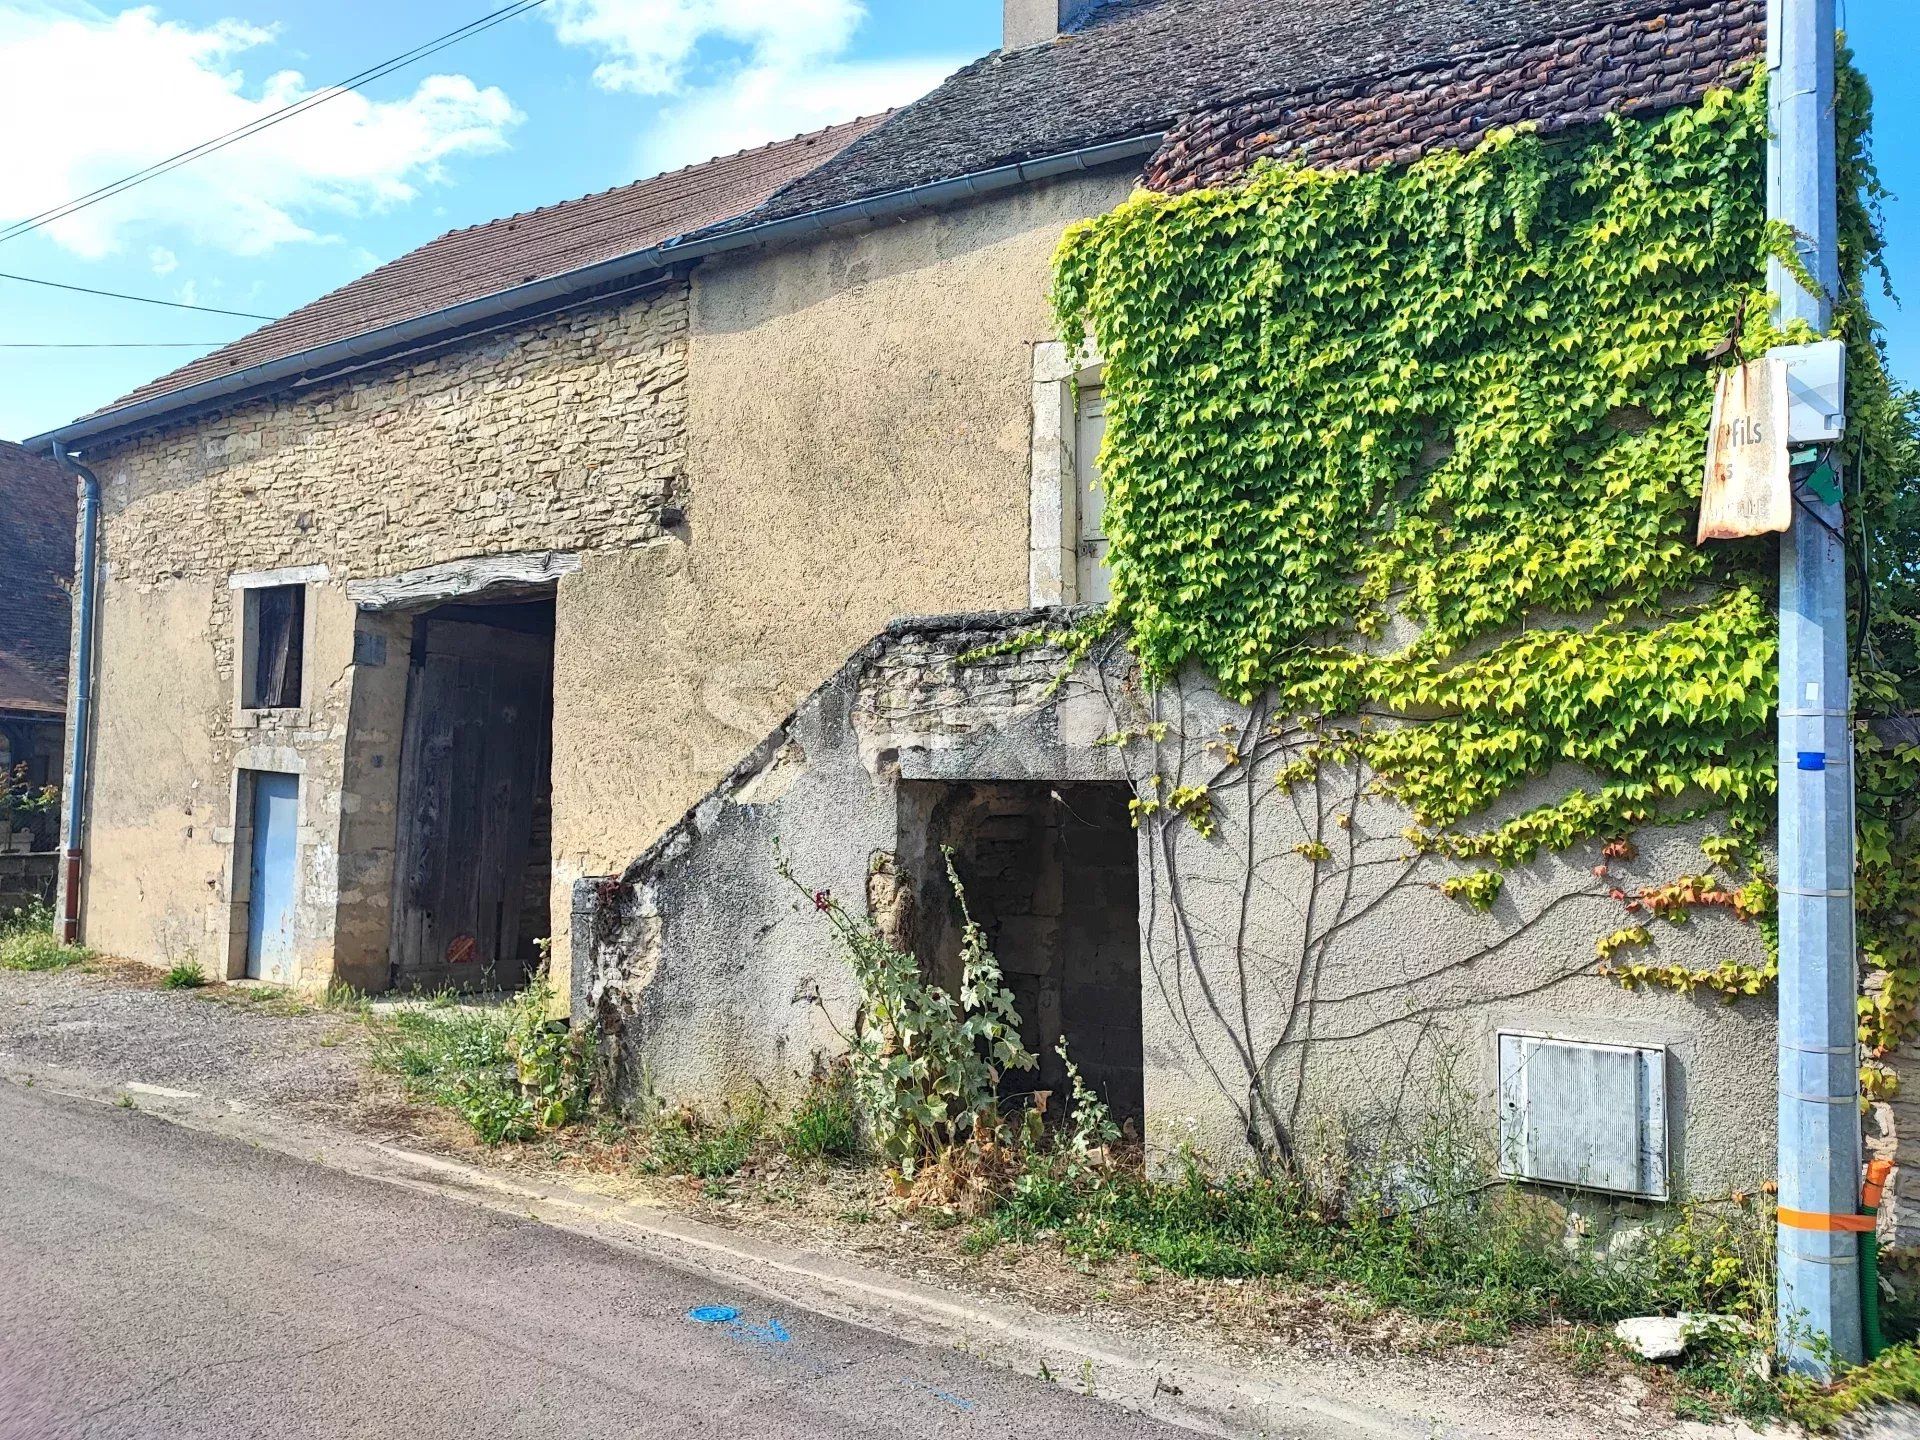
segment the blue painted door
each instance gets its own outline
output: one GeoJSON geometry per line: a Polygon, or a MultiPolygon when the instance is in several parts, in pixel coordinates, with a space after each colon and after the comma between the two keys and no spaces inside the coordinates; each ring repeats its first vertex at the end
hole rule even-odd
{"type": "Polygon", "coordinates": [[[246,976],[288,984],[296,978],[297,964],[293,935],[296,876],[295,864],[298,797],[297,775],[256,771],[253,781],[252,844],[246,976]]]}

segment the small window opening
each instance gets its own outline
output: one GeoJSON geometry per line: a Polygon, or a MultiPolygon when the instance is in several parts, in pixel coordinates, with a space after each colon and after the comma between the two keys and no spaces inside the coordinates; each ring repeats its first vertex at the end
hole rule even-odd
{"type": "Polygon", "coordinates": [[[247,645],[242,701],[247,708],[294,708],[300,706],[302,691],[305,586],[299,585],[258,587],[245,592],[247,645]]]}

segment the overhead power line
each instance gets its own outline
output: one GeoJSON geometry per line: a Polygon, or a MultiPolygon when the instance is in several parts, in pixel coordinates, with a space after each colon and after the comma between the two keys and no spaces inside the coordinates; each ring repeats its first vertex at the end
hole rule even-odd
{"type": "Polygon", "coordinates": [[[203,313],[266,320],[273,320],[279,318],[271,315],[212,307],[77,285],[0,271],[0,280],[7,280],[92,295],[203,313]]]}
{"type": "Polygon", "coordinates": [[[278,124],[364,86],[388,74],[543,5],[548,0],[517,0],[509,4],[286,106],[53,207],[0,228],[0,243],[29,233],[278,124]]]}

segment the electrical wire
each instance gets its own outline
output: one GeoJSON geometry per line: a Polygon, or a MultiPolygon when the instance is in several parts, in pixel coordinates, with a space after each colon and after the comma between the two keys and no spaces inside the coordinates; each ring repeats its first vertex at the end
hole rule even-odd
{"type": "Polygon", "coordinates": [[[272,112],[63,203],[0,228],[0,243],[40,228],[292,118],[450,46],[543,5],[548,0],[516,0],[477,19],[272,112]]]}
{"type": "Polygon", "coordinates": [[[273,320],[279,318],[271,315],[204,306],[77,285],[0,271],[0,279],[92,295],[203,313],[263,320],[273,320]]]}

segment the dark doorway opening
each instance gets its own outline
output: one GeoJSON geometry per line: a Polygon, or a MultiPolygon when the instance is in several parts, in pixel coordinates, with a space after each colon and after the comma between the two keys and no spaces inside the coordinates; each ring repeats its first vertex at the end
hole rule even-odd
{"type": "Polygon", "coordinates": [[[951,990],[958,983],[961,918],[940,852],[949,845],[972,915],[989,937],[1021,1016],[1023,1043],[1040,1059],[1040,1070],[1007,1077],[1004,1093],[1049,1089],[1057,1098],[1051,1113],[1062,1115],[1070,1087],[1056,1048],[1062,1036],[1085,1079],[1122,1122],[1132,1121],[1137,1134],[1144,1118],[1143,1057],[1136,842],[1125,784],[1096,782],[902,782],[899,859],[916,887],[915,951],[928,972],[951,990]]]}
{"type": "Polygon", "coordinates": [[[447,603],[414,617],[399,772],[390,982],[407,989],[467,991],[518,988],[539,965],[541,941],[550,935],[550,779],[554,601],[550,594],[481,603],[447,603]]]}

